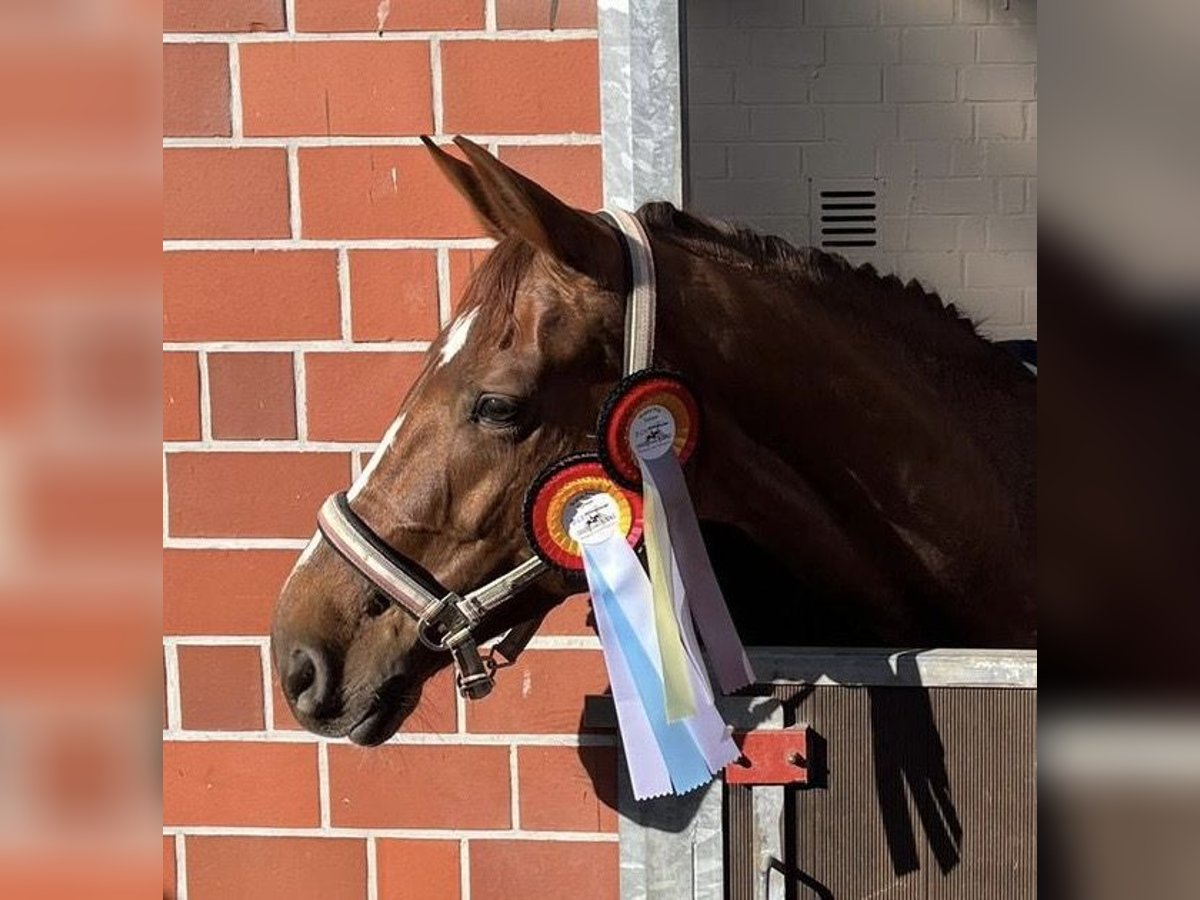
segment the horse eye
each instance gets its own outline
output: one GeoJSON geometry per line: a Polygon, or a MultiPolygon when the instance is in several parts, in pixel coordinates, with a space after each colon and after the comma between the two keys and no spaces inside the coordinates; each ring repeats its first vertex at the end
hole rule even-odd
{"type": "Polygon", "coordinates": [[[498,426],[508,426],[513,424],[517,418],[521,410],[520,402],[515,398],[508,396],[496,394],[484,394],[479,397],[472,414],[472,418],[483,424],[498,426]]]}

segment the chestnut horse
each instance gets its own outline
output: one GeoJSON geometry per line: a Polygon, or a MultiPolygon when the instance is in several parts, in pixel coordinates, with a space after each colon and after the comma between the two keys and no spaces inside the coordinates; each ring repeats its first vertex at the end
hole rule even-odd
{"type": "MultiPolygon", "coordinates": [[[[664,203],[651,203],[636,213],[649,235],[657,276],[656,364],[686,375],[702,403],[704,434],[686,473],[699,517],[713,525],[714,556],[746,643],[905,646],[1030,646],[1034,639],[1035,380],[1015,358],[978,336],[972,325],[934,295],[833,255],[699,219],[664,203]]],[[[376,454],[348,494],[354,510],[383,540],[457,592],[470,589],[530,557],[522,525],[522,494],[542,468],[570,452],[596,449],[596,413],[620,375],[629,274],[621,240],[605,219],[570,207],[467,140],[457,140],[466,162],[426,142],[435,159],[498,243],[472,278],[459,317],[441,335],[376,454]]],[[[279,598],[273,626],[273,653],[286,695],[300,723],[316,732],[372,745],[389,737],[417,703],[421,684],[449,659],[419,642],[414,617],[387,601],[318,534],[298,561],[279,598]]],[[[548,573],[486,620],[480,638],[539,616],[580,586],[548,573]]]]}

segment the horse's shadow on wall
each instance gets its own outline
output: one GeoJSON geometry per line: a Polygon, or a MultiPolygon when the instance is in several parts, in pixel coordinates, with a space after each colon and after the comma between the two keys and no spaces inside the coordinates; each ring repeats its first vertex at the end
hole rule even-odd
{"type": "MultiPolygon", "coordinates": [[[[894,873],[900,877],[921,869],[920,835],[922,831],[934,860],[944,875],[961,862],[963,830],[951,789],[945,749],[937,724],[928,688],[921,688],[916,649],[895,654],[892,664],[880,658],[875,671],[864,670],[862,660],[856,665],[866,690],[875,793],[882,828],[894,873]]],[[[579,754],[600,801],[644,827],[678,833],[689,826],[706,793],[703,789],[685,795],[635,803],[627,800],[619,810],[617,787],[609,757],[585,751],[579,754]]],[[[722,583],[743,635],[758,629],[746,629],[737,611],[740,598],[762,597],[765,590],[797,590],[794,580],[772,561],[745,556],[755,551],[737,546],[737,576],[722,583]]],[[[829,752],[818,709],[809,705],[815,700],[811,685],[780,699],[784,725],[807,720],[813,725],[809,764],[809,785],[792,790],[819,791],[829,790],[829,752]]],[[[615,726],[615,716],[609,698],[591,698],[581,717],[580,732],[594,733],[598,724],[615,726]]],[[[739,728],[762,722],[774,707],[762,704],[750,707],[749,719],[738,723],[739,728]]],[[[797,671],[800,681],[810,685],[826,674],[838,681],[840,673],[820,671],[815,662],[812,671],[797,671]]],[[[715,547],[711,552],[719,575],[731,569],[715,547]]],[[[804,872],[792,871],[789,877],[820,891],[804,872]]],[[[770,624],[776,634],[804,634],[803,629],[779,630],[778,622],[770,624]]],[[[747,689],[747,694],[764,693],[762,685],[747,689]]],[[[801,609],[797,620],[814,621],[801,609]]],[[[824,623],[822,627],[837,629],[836,623],[824,623]]],[[[834,748],[835,767],[839,750],[834,748]]]]}

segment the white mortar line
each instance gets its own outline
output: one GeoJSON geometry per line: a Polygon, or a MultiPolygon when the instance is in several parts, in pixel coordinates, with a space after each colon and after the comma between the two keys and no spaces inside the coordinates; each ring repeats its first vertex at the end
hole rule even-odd
{"type": "Polygon", "coordinates": [[[239,146],[244,135],[244,118],[240,80],[240,54],[238,42],[234,41],[229,43],[230,112],[231,141],[233,146],[239,146]]]}
{"type": "Polygon", "coordinates": [[[460,900],[471,900],[470,879],[470,860],[469,841],[464,837],[460,839],[460,865],[459,869],[460,881],[460,900]]]}
{"type": "Polygon", "coordinates": [[[199,381],[199,407],[201,434],[201,441],[207,443],[212,442],[212,418],[210,384],[208,360],[208,350],[199,350],[198,355],[199,381]]]}
{"type": "Polygon", "coordinates": [[[170,534],[169,517],[169,486],[167,474],[167,455],[165,446],[164,446],[161,463],[162,467],[161,475],[162,481],[162,534],[164,542],[169,539],[170,534]]]}
{"type": "Polygon", "coordinates": [[[374,834],[368,834],[366,841],[367,900],[379,900],[377,853],[377,844],[374,834]]]}
{"type": "Polygon", "coordinates": [[[435,39],[430,42],[430,54],[433,124],[434,134],[439,135],[443,134],[443,124],[444,120],[441,52],[441,46],[440,41],[435,39]]]}
{"type": "Polygon", "coordinates": [[[186,839],[184,832],[175,833],[174,840],[176,875],[176,900],[188,900],[186,839]]]}
{"type": "Polygon", "coordinates": [[[273,549],[302,550],[308,543],[310,538],[217,537],[216,537],[171,537],[164,540],[163,549],[221,549],[232,550],[273,549]]]}
{"type": "Polygon", "coordinates": [[[528,831],[449,829],[335,827],[327,830],[315,827],[292,828],[257,826],[189,826],[164,826],[163,833],[170,836],[181,834],[201,836],[250,837],[339,837],[364,839],[368,837],[416,840],[519,840],[543,842],[589,842],[616,843],[619,839],[617,832],[528,831]]]}
{"type": "Polygon", "coordinates": [[[602,649],[599,638],[594,635],[565,635],[555,636],[536,636],[530,640],[527,649],[552,651],[559,650],[598,650],[602,649]]]}
{"type": "Polygon", "coordinates": [[[340,247],[337,252],[337,267],[341,334],[342,340],[348,342],[352,341],[352,309],[350,264],[346,247],[340,247]]]}
{"type": "Polygon", "coordinates": [[[509,746],[510,801],[511,826],[515,831],[520,829],[519,775],[518,754],[517,745],[513,744],[509,746]]]}
{"type": "Polygon", "coordinates": [[[442,247],[462,249],[490,249],[495,246],[495,241],[489,238],[449,238],[445,239],[375,239],[353,240],[315,239],[293,239],[243,240],[236,239],[216,240],[201,239],[193,240],[164,240],[161,247],[165,251],[261,251],[270,250],[287,251],[329,249],[435,249],[442,247]]]}
{"type": "Polygon", "coordinates": [[[164,661],[166,680],[167,704],[167,718],[168,730],[176,731],[182,728],[181,715],[180,681],[177,648],[172,644],[164,642],[164,661]]]}
{"type": "Polygon", "coordinates": [[[275,731],[274,704],[270,647],[269,638],[260,644],[260,656],[262,668],[263,708],[264,725],[267,732],[275,731]]]}
{"type": "Polygon", "coordinates": [[[286,24],[288,39],[295,40],[298,36],[296,30],[295,0],[285,0],[285,8],[286,24]]]}
{"type": "Polygon", "coordinates": [[[426,352],[432,344],[428,341],[387,341],[359,343],[338,339],[321,340],[273,341],[231,341],[163,342],[162,349],[166,351],[194,352],[201,350],[212,352],[256,352],[275,351],[344,352],[349,350],[368,353],[381,352],[426,352]]]}
{"type": "Polygon", "coordinates": [[[439,321],[441,328],[447,327],[451,321],[453,301],[449,251],[447,247],[439,247],[436,253],[436,264],[438,299],[439,321]]]}
{"type": "MultiPolygon", "coordinates": [[[[616,735],[605,733],[565,734],[478,734],[453,732],[449,733],[401,733],[390,738],[383,746],[470,746],[493,747],[526,746],[553,747],[603,747],[616,746],[616,735]]],[[[309,732],[292,729],[278,728],[272,731],[227,731],[164,729],[162,733],[163,740],[185,743],[219,742],[238,743],[282,743],[351,745],[350,740],[322,738],[309,732]]],[[[209,646],[205,643],[190,642],[181,646],[209,646]]],[[[223,643],[213,646],[230,646],[223,643]]]]}
{"type": "Polygon", "coordinates": [[[269,643],[269,637],[261,635],[163,635],[162,640],[164,648],[175,648],[181,646],[216,646],[267,647],[269,643]]]}
{"type": "Polygon", "coordinates": [[[213,32],[167,33],[163,35],[163,42],[173,44],[214,43],[299,43],[322,42],[414,42],[436,40],[450,41],[551,42],[594,40],[598,38],[598,30],[587,28],[549,30],[545,29],[488,30],[485,21],[485,30],[421,31],[386,31],[380,36],[377,31],[351,32],[250,32],[233,34],[213,32]]]}
{"type": "Polygon", "coordinates": [[[307,393],[306,372],[304,352],[299,350],[294,353],[293,362],[293,369],[296,417],[296,430],[297,440],[301,442],[307,442],[308,425],[307,420],[307,393]]]}
{"type": "Polygon", "coordinates": [[[467,729],[467,707],[465,699],[460,692],[455,690],[456,716],[456,735],[460,738],[468,734],[467,729]]]}
{"type": "Polygon", "coordinates": [[[496,0],[485,0],[485,30],[491,34],[498,31],[497,17],[496,0]]]}
{"type": "MultiPolygon", "coordinates": [[[[290,146],[309,148],[346,147],[423,147],[419,136],[374,136],[318,135],[281,136],[263,136],[243,137],[236,146],[246,147],[284,148],[290,146]]],[[[557,146],[600,145],[601,135],[593,133],[570,132],[562,133],[469,135],[478,143],[511,146],[557,146]]],[[[185,148],[225,148],[230,146],[230,137],[167,137],[162,139],[164,149],[185,148]]],[[[452,142],[454,135],[434,134],[435,143],[446,145],[452,142]]]]}
{"type": "Polygon", "coordinates": [[[289,195],[289,215],[291,238],[296,239],[301,239],[302,231],[300,196],[298,146],[293,140],[286,144],[287,150],[287,164],[289,195]]]}
{"type": "Polygon", "coordinates": [[[324,741],[320,741],[318,745],[319,802],[321,829],[324,833],[331,829],[331,807],[328,750],[328,744],[324,741]]]}
{"type": "Polygon", "coordinates": [[[166,453],[194,453],[204,451],[232,453],[265,453],[330,452],[350,453],[363,452],[373,452],[378,444],[358,442],[302,441],[288,439],[282,440],[214,441],[205,443],[195,442],[164,442],[163,448],[166,453]]]}

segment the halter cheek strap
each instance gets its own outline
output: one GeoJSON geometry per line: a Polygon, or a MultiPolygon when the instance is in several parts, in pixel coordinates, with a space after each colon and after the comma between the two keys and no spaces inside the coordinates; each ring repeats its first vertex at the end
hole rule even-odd
{"type": "MultiPolygon", "coordinates": [[[[451,653],[455,661],[459,691],[469,699],[482,699],[493,688],[493,671],[498,665],[492,656],[482,657],[473,633],[484,617],[549,569],[536,555],[504,574],[463,596],[446,588],[425,569],[384,542],[352,508],[344,491],[328,497],[318,513],[318,529],[339,555],[387,597],[418,620],[418,637],[428,648],[451,653]]],[[[655,324],[655,268],[648,235],[638,218],[624,210],[615,209],[599,213],[620,233],[628,260],[631,283],[625,318],[624,375],[646,368],[652,359],[655,324]]],[[[516,626],[494,649],[510,663],[523,648],[540,622],[539,616],[516,626]]]]}

